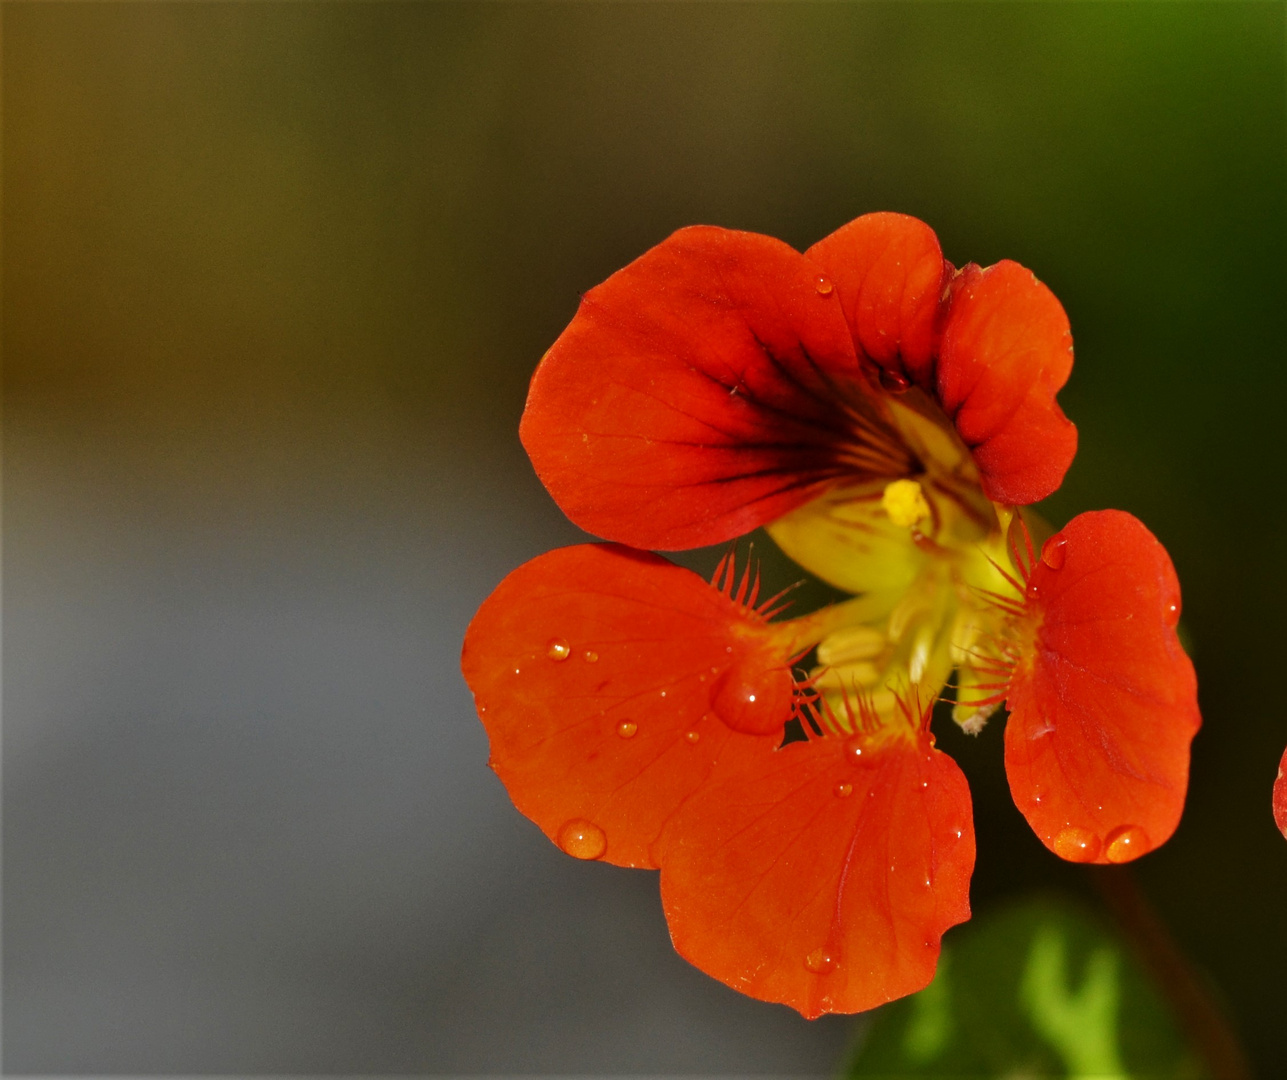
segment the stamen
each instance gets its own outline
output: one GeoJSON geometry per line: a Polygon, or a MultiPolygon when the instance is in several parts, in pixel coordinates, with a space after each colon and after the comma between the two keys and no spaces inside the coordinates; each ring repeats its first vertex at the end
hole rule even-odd
{"type": "Polygon", "coordinates": [[[887,639],[878,629],[865,625],[859,625],[844,628],[830,635],[819,643],[817,655],[820,665],[838,665],[856,661],[869,660],[879,655],[887,647],[887,639]]]}
{"type": "Polygon", "coordinates": [[[990,718],[999,706],[1000,702],[993,702],[979,707],[954,704],[952,714],[953,720],[965,734],[977,736],[983,729],[990,718]]]}
{"type": "Polygon", "coordinates": [[[892,523],[901,527],[911,527],[933,515],[919,482],[909,479],[897,479],[886,485],[881,499],[882,505],[892,523]]]}

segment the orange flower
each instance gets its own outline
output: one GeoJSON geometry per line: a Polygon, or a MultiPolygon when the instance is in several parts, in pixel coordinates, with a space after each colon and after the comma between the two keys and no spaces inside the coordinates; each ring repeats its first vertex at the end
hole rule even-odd
{"type": "Polygon", "coordinates": [[[943,932],[967,918],[974,846],[968,786],[928,730],[932,705],[956,671],[956,721],[973,733],[1007,700],[1006,765],[1016,802],[1045,844],[1065,859],[1121,863],[1157,846],[1174,831],[1184,802],[1190,741],[1199,724],[1193,669],[1178,642],[1179,588],[1166,551],[1136,519],[1115,510],[1081,515],[1034,553],[1029,532],[1045,526],[1017,508],[1055,490],[1075,454],[1076,432],[1054,400],[1073,362],[1067,320],[1055,296],[1017,263],[953,269],[925,224],[898,214],[860,217],[801,255],[772,238],[711,228],[685,228],[592,291],[535,373],[520,434],[543,482],[575,523],[616,543],[552,551],[511,573],[479,610],[466,636],[463,667],[491,741],[491,763],[519,808],[572,856],[661,870],[662,898],[676,948],[697,966],[748,995],[789,1004],[807,1016],[863,1010],[923,987],[932,976],[943,932]],[[796,561],[855,597],[805,617],[771,622],[782,610],[726,557],[711,584],[641,548],[673,549],[727,541],[762,525],[796,561]],[[813,671],[795,668],[811,652],[813,671]]]}

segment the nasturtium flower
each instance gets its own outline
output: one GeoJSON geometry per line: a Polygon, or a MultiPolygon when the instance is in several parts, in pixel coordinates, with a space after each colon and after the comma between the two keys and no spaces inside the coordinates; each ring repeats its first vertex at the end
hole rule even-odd
{"type": "Polygon", "coordinates": [[[573,522],[610,542],[553,550],[512,572],[481,607],[466,635],[462,665],[490,739],[491,763],[517,806],[569,855],[661,871],[662,902],[676,949],[701,969],[750,996],[788,1004],[807,1016],[864,1010],[926,986],[945,930],[967,919],[975,850],[969,789],[958,766],[935,746],[929,718],[946,685],[955,686],[954,720],[971,733],[1006,703],[1005,763],[1014,800],[1044,844],[1065,860],[1119,864],[1157,847],[1175,831],[1185,798],[1190,742],[1199,725],[1194,670],[1177,637],[1180,588],[1167,552],[1138,520],[1117,510],[1082,514],[1056,533],[1024,507],[1057,489],[1075,453],[1077,433],[1054,399],[1072,369],[1070,325],[1054,294],[1016,262],[954,268],[926,224],[900,214],[868,214],[801,253],[767,236],[710,227],[684,228],[585,295],[576,316],[538,365],[519,432],[540,479],[573,522]],[[727,555],[711,583],[651,552],[724,543],[763,526],[793,560],[853,598],[801,617],[784,619],[782,597],[760,600],[758,577],[727,555]]]}

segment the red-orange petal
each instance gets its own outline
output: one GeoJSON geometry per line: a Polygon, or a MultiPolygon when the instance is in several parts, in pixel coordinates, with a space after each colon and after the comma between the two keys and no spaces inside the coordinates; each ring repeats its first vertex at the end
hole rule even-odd
{"type": "Polygon", "coordinates": [[[790,1005],[810,1019],[826,1012],[857,1012],[921,989],[932,979],[944,931],[969,917],[968,888],[975,856],[970,797],[964,775],[922,735],[871,746],[857,759],[837,737],[794,743],[767,754],[762,746],[729,745],[708,782],[675,815],[660,841],[662,900],[676,949],[697,967],[749,996],[790,1005]]]}
{"type": "Polygon", "coordinates": [[[860,378],[853,343],[834,288],[818,279],[817,268],[788,245],[767,236],[712,227],[691,227],[679,231],[586,294],[574,319],[547,353],[534,375],[519,433],[540,478],[569,518],[589,532],[643,548],[671,550],[718,543],[744,534],[808,500],[828,479],[848,471],[837,462],[837,451],[850,437],[850,423],[835,382],[860,378]]]}
{"type": "Polygon", "coordinates": [[[650,848],[668,817],[705,780],[716,758],[732,743],[773,750],[791,713],[793,681],[778,640],[760,617],[691,572],[651,554],[607,543],[555,550],[530,561],[506,577],[475,615],[466,635],[461,666],[490,739],[491,763],[517,807],[568,853],[627,866],[655,867],[650,848]],[[712,700],[732,714],[720,719],[712,700]]]}
{"type": "Polygon", "coordinates": [[[1180,611],[1180,587],[1167,551],[1138,519],[1118,510],[1080,514],[1045,544],[1028,583],[1027,609],[1035,626],[1034,639],[1012,675],[1008,698],[1010,715],[1005,734],[1005,763],[1014,800],[1040,839],[1060,856],[1077,862],[1126,862],[1162,844],[1177,827],[1186,795],[1190,743],[1200,724],[1194,670],[1175,633],[1180,611]]]}
{"type": "Polygon", "coordinates": [[[834,284],[859,350],[882,369],[894,375],[903,375],[932,392],[935,325],[940,303],[951,268],[944,259],[935,233],[924,222],[904,214],[884,212],[863,215],[840,228],[808,249],[804,255],[819,266],[834,284]]]}
{"type": "Polygon", "coordinates": [[[1287,750],[1280,762],[1278,773],[1273,790],[1273,809],[1275,822],[1282,833],[1287,839],[1287,750]]]}
{"type": "Polygon", "coordinates": [[[1072,339],[1066,314],[1053,293],[1026,268],[1005,259],[986,269],[966,265],[952,283],[950,304],[939,348],[937,371],[937,397],[980,468],[984,492],[995,501],[1019,506],[1038,501],[1058,488],[1076,452],[1077,433],[1054,399],[1068,378],[1072,367],[1072,339]]]}

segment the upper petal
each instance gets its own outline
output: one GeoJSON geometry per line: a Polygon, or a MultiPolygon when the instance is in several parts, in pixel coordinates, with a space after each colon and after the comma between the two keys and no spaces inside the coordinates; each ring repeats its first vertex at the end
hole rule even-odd
{"type": "Polygon", "coordinates": [[[749,996],[787,1004],[811,1018],[826,1012],[858,1012],[925,987],[933,975],[943,932],[969,917],[968,887],[975,857],[970,798],[963,773],[922,734],[858,747],[837,736],[789,744],[776,751],[746,744],[727,747],[709,781],[676,813],[660,841],[663,903],[676,949],[699,968],[749,996]]]}
{"type": "Polygon", "coordinates": [[[720,752],[735,742],[771,750],[791,715],[793,683],[781,645],[761,617],[691,572],[656,556],[615,545],[582,545],[548,552],[511,573],[483,604],[466,633],[461,666],[490,739],[491,763],[517,807],[569,853],[630,866],[656,866],[649,849],[668,817],[706,778],[720,752]]]}
{"type": "Polygon", "coordinates": [[[851,407],[871,410],[851,384],[860,377],[852,340],[834,287],[819,281],[816,267],[788,245],[766,236],[711,227],[684,228],[586,294],[573,321],[546,354],[533,377],[520,434],[540,478],[570,519],[592,533],[640,547],[676,549],[717,543],[746,533],[807,500],[830,478],[855,469],[838,461],[852,435],[851,407]]]}
{"type": "Polygon", "coordinates": [[[1276,824],[1285,837],[1287,837],[1287,750],[1280,762],[1278,773],[1273,790],[1273,811],[1276,824]]]}
{"type": "Polygon", "coordinates": [[[1186,794],[1190,743],[1200,724],[1194,670],[1176,635],[1181,600],[1178,581],[1166,550],[1134,516],[1115,510],[1081,514],[1047,541],[1031,573],[1026,608],[1037,623],[1030,649],[1017,665],[1009,687],[1005,761],[1013,798],[1039,837],[1056,853],[1076,861],[1123,862],[1159,846],[1177,826],[1186,794]]]}
{"type": "Polygon", "coordinates": [[[929,391],[932,387],[935,332],[940,300],[952,268],[943,258],[935,232],[925,223],[909,215],[883,212],[866,214],[846,224],[807,250],[805,256],[823,269],[835,285],[859,350],[885,371],[907,376],[929,391]]]}
{"type": "Polygon", "coordinates": [[[995,501],[1017,506],[1038,501],[1058,488],[1076,452],[1077,433],[1054,399],[1071,372],[1073,356],[1070,328],[1062,306],[1049,289],[1018,263],[1005,260],[985,269],[967,265],[952,283],[950,302],[938,354],[936,395],[978,464],[985,493],[995,501]]]}

